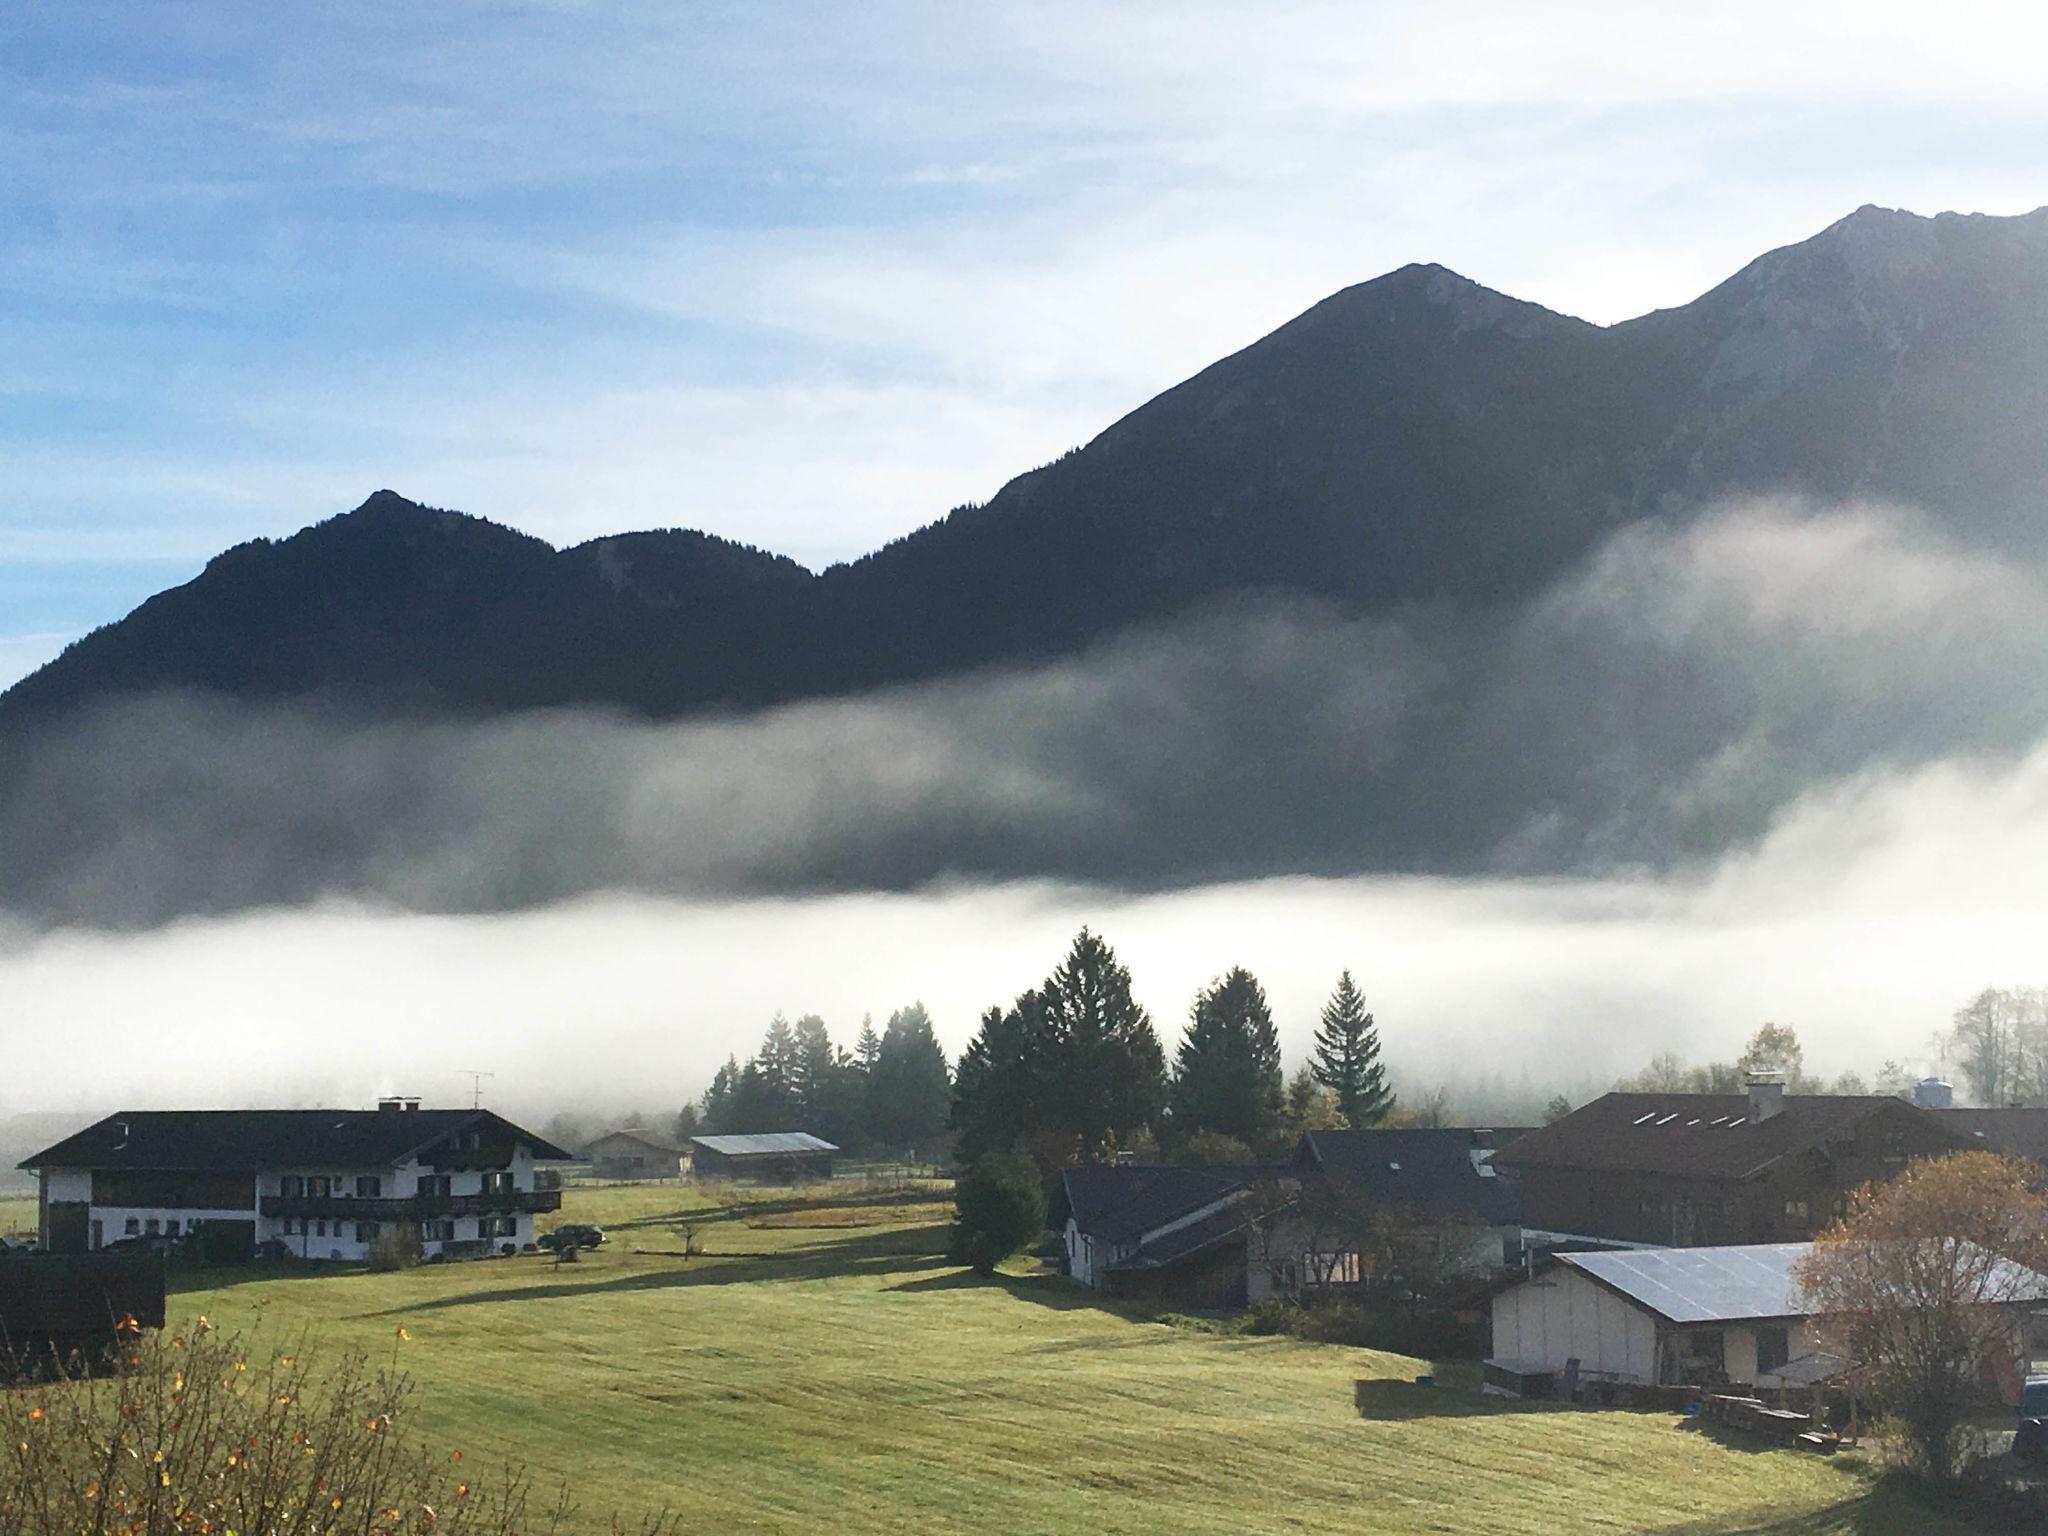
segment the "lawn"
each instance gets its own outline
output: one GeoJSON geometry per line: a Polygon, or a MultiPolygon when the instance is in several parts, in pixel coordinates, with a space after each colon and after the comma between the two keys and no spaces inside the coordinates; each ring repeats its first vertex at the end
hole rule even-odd
{"type": "Polygon", "coordinates": [[[33,1236],[37,1228],[38,1214],[38,1199],[33,1187],[0,1189],[0,1237],[19,1235],[33,1236]]]}
{"type": "Polygon", "coordinates": [[[1227,1533],[1774,1532],[1781,1536],[1961,1532],[1967,1528],[1878,1491],[1851,1468],[1806,1455],[1723,1445],[1664,1414],[1523,1409],[1477,1398],[1463,1372],[1432,1389],[1411,1384],[1420,1362],[1350,1348],[1213,1335],[1105,1310],[1056,1279],[978,1280],[945,1263],[933,1187],[832,1189],[716,1204],[674,1185],[570,1191],[562,1219],[602,1222],[613,1241],[572,1267],[533,1257],[429,1267],[398,1274],[246,1274],[187,1282],[172,1311],[279,1338],[309,1330],[329,1352],[351,1344],[404,1364],[422,1385],[418,1432],[481,1468],[508,1454],[577,1489],[593,1532],[622,1514],[667,1505],[698,1529],[726,1531],[1227,1533]],[[703,1257],[682,1259],[681,1220],[696,1221],[703,1257]]]}

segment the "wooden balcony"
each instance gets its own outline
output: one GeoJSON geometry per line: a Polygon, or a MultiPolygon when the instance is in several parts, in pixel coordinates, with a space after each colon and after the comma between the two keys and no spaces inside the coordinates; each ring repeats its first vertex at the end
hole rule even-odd
{"type": "Polygon", "coordinates": [[[456,1195],[418,1195],[406,1197],[361,1197],[345,1195],[305,1196],[263,1195],[259,1207],[263,1217],[395,1221],[547,1212],[561,1208],[560,1189],[532,1189],[456,1195]]]}

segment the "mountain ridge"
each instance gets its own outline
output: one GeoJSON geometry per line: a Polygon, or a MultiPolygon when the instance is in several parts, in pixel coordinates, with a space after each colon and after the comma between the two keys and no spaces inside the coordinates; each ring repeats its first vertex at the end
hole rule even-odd
{"type": "Polygon", "coordinates": [[[2023,216],[1917,215],[1867,204],[1804,241],[1766,252],[1692,302],[1602,327],[1499,292],[1433,263],[1415,263],[1343,289],[1123,416],[1082,446],[876,551],[820,570],[697,529],[636,530],[559,547],[485,518],[414,503],[389,489],[285,539],[246,541],[0,695],[0,722],[63,713],[102,698],[162,688],[261,698],[316,697],[377,711],[473,714],[587,702],[658,717],[769,704],[1060,656],[1120,631],[1167,620],[1231,593],[1285,594],[1367,616],[1435,606],[1480,613],[1524,599],[1630,521],[1681,518],[1728,494],[1901,501],[1928,508],[1966,542],[2041,541],[2048,478],[2048,207],[2023,216]]]}

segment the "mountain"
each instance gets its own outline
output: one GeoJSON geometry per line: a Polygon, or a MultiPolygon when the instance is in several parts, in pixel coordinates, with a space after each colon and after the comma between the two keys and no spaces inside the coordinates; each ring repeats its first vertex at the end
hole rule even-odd
{"type": "Polygon", "coordinates": [[[1693,303],[1603,329],[1496,293],[1437,266],[1411,266],[1343,291],[1118,421],[1088,445],[864,559],[816,576],[787,560],[693,531],[630,533],[560,551],[501,526],[379,492],[357,509],[284,540],[243,544],[0,695],[0,722],[47,715],[113,695],[171,687],[249,698],[309,697],[357,710],[473,714],[584,702],[658,716],[743,707],[1062,655],[1094,640],[1243,592],[1290,594],[1362,614],[1489,611],[1538,591],[1616,529],[1642,519],[1682,519],[1728,493],[1779,492],[1903,502],[1931,510],[1962,541],[2037,547],[2048,523],[2048,209],[2014,219],[1863,208],[1804,243],[1769,253],[1693,303]]]}

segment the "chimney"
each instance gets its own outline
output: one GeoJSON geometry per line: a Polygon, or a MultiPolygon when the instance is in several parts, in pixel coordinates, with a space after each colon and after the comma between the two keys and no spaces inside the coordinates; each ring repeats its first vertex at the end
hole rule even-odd
{"type": "Polygon", "coordinates": [[[1750,1122],[1760,1124],[1773,1118],[1783,1111],[1784,1073],[1773,1070],[1760,1070],[1751,1073],[1747,1082],[1750,1122]]]}
{"type": "Polygon", "coordinates": [[[1929,1077],[1918,1081],[1913,1091],[1913,1102],[1920,1108],[1934,1110],[1953,1108],[1953,1088],[1949,1083],[1936,1077],[1929,1077]]]}

